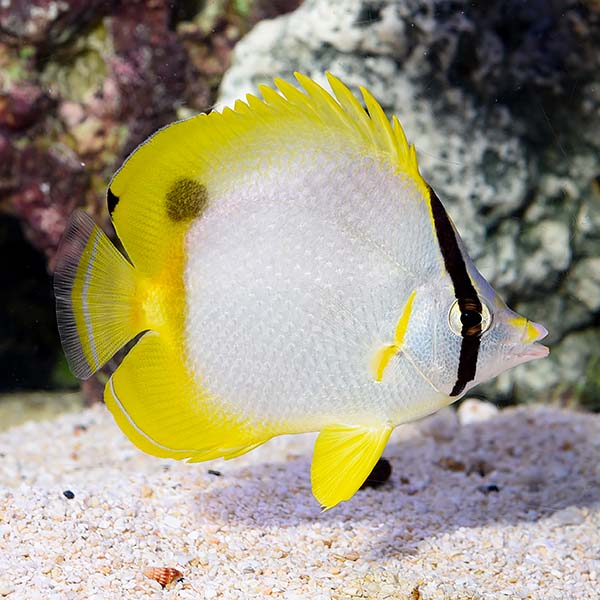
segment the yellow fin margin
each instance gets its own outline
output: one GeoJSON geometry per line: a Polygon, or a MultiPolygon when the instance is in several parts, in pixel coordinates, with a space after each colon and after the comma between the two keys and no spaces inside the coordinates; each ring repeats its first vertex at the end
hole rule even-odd
{"type": "Polygon", "coordinates": [[[370,115],[366,115],[365,111],[347,87],[338,79],[330,73],[327,73],[327,78],[337,100],[350,116],[356,119],[359,126],[369,131],[369,137],[377,148],[392,158],[398,169],[412,178],[415,184],[425,197],[429,197],[428,186],[420,174],[414,145],[408,143],[405,133],[397,117],[393,116],[391,124],[380,105],[368,90],[362,86],[360,90],[370,115]],[[362,117],[361,112],[366,118],[362,117]]]}

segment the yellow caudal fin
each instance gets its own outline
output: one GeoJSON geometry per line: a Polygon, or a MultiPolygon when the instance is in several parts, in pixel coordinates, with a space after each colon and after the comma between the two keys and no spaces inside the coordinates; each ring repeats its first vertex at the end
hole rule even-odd
{"type": "Polygon", "coordinates": [[[203,391],[192,378],[176,345],[168,343],[162,335],[148,331],[127,355],[106,386],[104,398],[107,405],[121,429],[138,448],[152,455],[177,459],[188,459],[195,462],[226,456],[238,455],[269,439],[238,419],[228,415],[217,402],[203,391]]]}
{"type": "Polygon", "coordinates": [[[364,482],[381,456],[392,430],[390,424],[377,427],[350,427],[339,425],[331,425],[322,430],[316,441],[311,471],[313,494],[325,510],[351,498],[364,482]]]}
{"type": "Polygon", "coordinates": [[[69,222],[58,252],[54,281],[58,327],[63,347],[71,370],[79,379],[86,379],[100,368],[120,349],[141,331],[141,327],[137,324],[133,302],[136,285],[134,268],[114,246],[102,231],[84,211],[76,211],[69,222]]]}

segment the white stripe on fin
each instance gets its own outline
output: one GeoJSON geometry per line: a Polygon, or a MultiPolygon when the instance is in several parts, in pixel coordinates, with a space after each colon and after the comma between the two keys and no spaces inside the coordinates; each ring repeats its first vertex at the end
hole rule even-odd
{"type": "Polygon", "coordinates": [[[88,307],[88,293],[93,266],[96,258],[97,248],[101,235],[101,231],[97,228],[95,234],[92,248],[88,262],[86,266],[86,272],[85,279],[82,291],[82,309],[84,316],[90,347],[94,361],[94,371],[98,370],[101,366],[99,361],[92,328],[88,307]]]}
{"type": "Polygon", "coordinates": [[[181,454],[185,456],[190,456],[198,453],[198,450],[180,449],[174,449],[159,443],[143,431],[135,422],[128,413],[119,398],[114,387],[113,377],[111,377],[108,383],[112,397],[122,413],[126,418],[135,431],[153,445],[167,452],[181,454]]]}

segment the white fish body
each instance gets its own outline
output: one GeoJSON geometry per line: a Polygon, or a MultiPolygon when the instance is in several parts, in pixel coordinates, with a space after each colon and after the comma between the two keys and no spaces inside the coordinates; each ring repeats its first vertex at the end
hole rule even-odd
{"type": "Polygon", "coordinates": [[[217,186],[215,201],[190,228],[187,238],[186,295],[189,299],[187,322],[187,346],[191,364],[201,383],[232,411],[260,421],[271,420],[290,432],[317,430],[334,419],[363,423],[387,421],[397,424],[430,412],[448,402],[447,395],[439,392],[419,369],[406,351],[396,354],[380,382],[374,378],[372,363],[378,350],[394,341],[395,327],[411,292],[427,294],[427,288],[440,271],[431,233],[425,240],[423,222],[429,222],[427,208],[411,181],[399,181],[392,171],[385,175],[367,161],[340,148],[334,157],[321,156],[318,152],[302,155],[300,147],[285,156],[285,162],[245,173],[221,191],[217,186]],[[371,210],[376,200],[379,211],[371,210]]]}
{"type": "Polygon", "coordinates": [[[352,496],[375,465],[394,426],[426,415],[456,400],[472,386],[516,364],[546,355],[547,349],[534,342],[545,335],[545,329],[511,312],[474,267],[438,198],[420,176],[413,147],[407,144],[397,120],[390,125],[376,101],[363,89],[369,116],[339,81],[329,77],[336,99],[308,79],[297,75],[307,94],[278,81],[282,95],[263,87],[264,102],[252,97],[230,110],[181,122],[162,130],[132,154],[110,184],[108,199],[115,227],[133,263],[134,269],[112,248],[100,232],[79,215],[68,231],[56,279],[60,331],[68,358],[76,375],[87,377],[139,331],[148,330],[110,379],[104,398],[124,431],[141,448],[156,455],[193,460],[238,456],[278,434],[320,431],[312,467],[313,492],[326,509],[352,496]]]}

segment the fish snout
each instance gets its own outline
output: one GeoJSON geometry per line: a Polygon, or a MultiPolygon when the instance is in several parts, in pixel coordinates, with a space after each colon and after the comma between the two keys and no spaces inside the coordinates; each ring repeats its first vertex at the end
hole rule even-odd
{"type": "Polygon", "coordinates": [[[548,331],[543,325],[527,320],[526,325],[524,329],[523,338],[524,343],[528,343],[537,342],[543,339],[548,335],[548,331]]]}
{"type": "Polygon", "coordinates": [[[537,343],[548,335],[548,330],[543,325],[527,320],[523,329],[522,338],[522,343],[526,345],[527,348],[524,356],[530,359],[545,358],[549,353],[549,348],[539,343],[537,343]]]}

